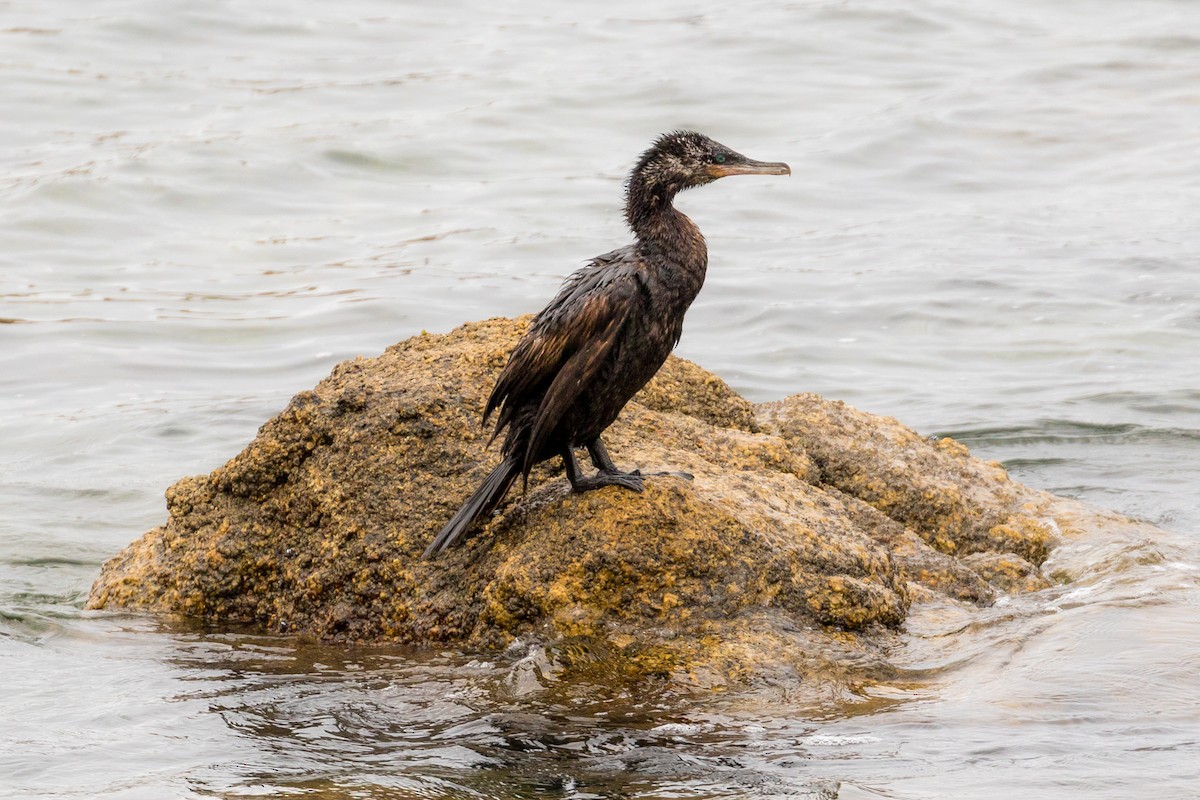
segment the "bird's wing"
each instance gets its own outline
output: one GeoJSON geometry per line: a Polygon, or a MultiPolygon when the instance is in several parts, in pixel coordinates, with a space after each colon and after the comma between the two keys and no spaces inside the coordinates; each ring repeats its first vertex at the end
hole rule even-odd
{"type": "Polygon", "coordinates": [[[569,357],[565,360],[542,399],[534,420],[524,459],[523,470],[527,475],[537,456],[548,442],[565,413],[584,391],[597,391],[590,383],[613,348],[625,321],[624,314],[606,314],[607,322],[595,328],[596,333],[569,357]]]}
{"type": "Polygon", "coordinates": [[[526,462],[536,456],[565,412],[579,396],[612,350],[641,293],[636,261],[628,251],[617,251],[599,258],[570,278],[556,297],[538,316],[512,353],[488,401],[485,417],[503,405],[493,437],[509,424],[520,410],[541,397],[526,449],[526,462]]]}

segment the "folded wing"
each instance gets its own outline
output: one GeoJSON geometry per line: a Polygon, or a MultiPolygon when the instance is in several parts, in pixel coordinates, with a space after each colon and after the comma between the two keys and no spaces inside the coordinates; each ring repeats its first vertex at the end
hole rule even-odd
{"type": "Polygon", "coordinates": [[[563,417],[584,392],[598,390],[592,383],[612,354],[621,338],[620,334],[644,293],[638,273],[638,262],[630,249],[622,249],[599,258],[570,278],[554,300],[538,316],[510,356],[487,403],[484,418],[500,408],[493,438],[536,405],[523,457],[523,470],[526,474],[543,453],[563,417]]]}

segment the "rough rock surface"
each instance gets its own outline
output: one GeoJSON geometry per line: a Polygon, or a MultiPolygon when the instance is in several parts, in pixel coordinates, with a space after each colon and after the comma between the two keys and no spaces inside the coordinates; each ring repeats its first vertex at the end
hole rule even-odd
{"type": "Polygon", "coordinates": [[[182,479],[167,491],[169,518],[108,562],[91,591],[90,608],[149,610],[215,621],[255,622],[270,630],[349,640],[384,640],[493,649],[524,635],[555,643],[564,663],[607,661],[634,675],[657,674],[709,685],[752,676],[886,669],[886,650],[914,601],[938,599],[984,604],[999,594],[1048,586],[1039,568],[1053,543],[1052,497],[1011,482],[1000,465],[979,462],[954,440],[929,441],[898,423],[808,394],[756,407],[690,361],[672,358],[605,436],[616,462],[627,469],[688,471],[696,478],[652,477],[641,495],[616,487],[572,496],[557,464],[543,464],[474,538],[434,560],[420,560],[422,549],[499,458],[478,420],[487,393],[527,320],[494,319],[403,341],[376,358],[344,362],[313,390],[301,393],[237,456],[209,475],[182,479]]]}

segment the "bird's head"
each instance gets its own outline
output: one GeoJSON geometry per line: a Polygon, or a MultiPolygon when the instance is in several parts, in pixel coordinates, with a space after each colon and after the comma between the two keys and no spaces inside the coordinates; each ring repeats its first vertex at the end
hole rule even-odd
{"type": "Polygon", "coordinates": [[[661,190],[670,196],[684,189],[701,186],[730,175],[790,175],[789,165],[779,162],[763,162],[752,160],[704,135],[693,131],[676,131],[660,136],[641,157],[630,178],[631,190],[635,182],[661,190]]]}

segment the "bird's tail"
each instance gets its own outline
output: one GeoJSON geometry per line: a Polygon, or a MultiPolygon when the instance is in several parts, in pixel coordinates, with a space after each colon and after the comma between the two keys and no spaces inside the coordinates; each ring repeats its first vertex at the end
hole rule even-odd
{"type": "Polygon", "coordinates": [[[522,473],[520,460],[512,457],[506,457],[484,480],[471,496],[439,532],[425,551],[423,557],[427,558],[439,554],[453,545],[470,527],[475,521],[489,513],[496,508],[507,493],[517,476],[522,473]]]}

